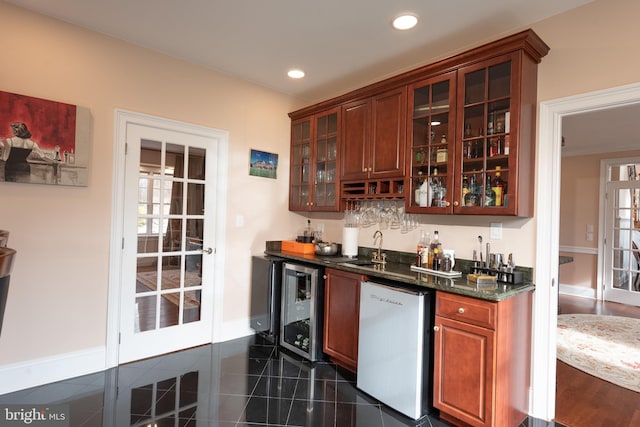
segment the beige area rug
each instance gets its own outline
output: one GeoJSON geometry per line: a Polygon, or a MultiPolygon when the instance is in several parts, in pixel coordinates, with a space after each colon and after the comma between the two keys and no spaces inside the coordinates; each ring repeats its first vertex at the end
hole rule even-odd
{"type": "MultiPolygon", "coordinates": [[[[162,272],[161,283],[161,290],[180,289],[180,270],[166,270],[162,272]]],[[[157,271],[148,271],[146,272],[139,272],[136,277],[138,281],[154,291],[157,290],[157,271]]],[[[185,291],[184,304],[185,309],[195,308],[200,306],[199,300],[191,296],[199,296],[200,291],[185,291]]],[[[198,271],[185,271],[185,287],[201,286],[201,278],[198,271]]],[[[179,306],[180,296],[180,292],[164,293],[162,296],[174,304],[179,306]]]]}
{"type": "Polygon", "coordinates": [[[633,391],[640,392],[640,319],[624,317],[586,314],[565,314],[558,317],[557,359],[589,374],[633,391]]]}

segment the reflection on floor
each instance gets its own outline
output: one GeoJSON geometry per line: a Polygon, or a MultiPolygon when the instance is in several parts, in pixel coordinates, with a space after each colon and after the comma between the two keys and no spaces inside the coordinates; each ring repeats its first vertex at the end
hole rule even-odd
{"type": "MultiPolygon", "coordinates": [[[[431,415],[416,422],[401,415],[356,389],[354,376],[331,363],[326,362],[308,363],[256,337],[246,337],[228,342],[200,347],[121,366],[107,371],[0,396],[0,405],[69,405],[70,425],[75,426],[217,426],[221,427],[242,426],[351,426],[374,427],[426,426],[441,427],[450,425],[431,415]]],[[[520,427],[561,426],[528,418],[520,427]]]]}

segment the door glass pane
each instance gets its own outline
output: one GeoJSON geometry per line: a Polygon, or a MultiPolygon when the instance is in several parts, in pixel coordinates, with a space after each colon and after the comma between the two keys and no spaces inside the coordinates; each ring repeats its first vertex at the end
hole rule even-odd
{"type": "Polygon", "coordinates": [[[187,215],[204,215],[204,184],[189,183],[187,187],[188,188],[187,197],[187,215]]]}
{"type": "Polygon", "coordinates": [[[509,97],[510,92],[511,61],[510,61],[489,67],[489,86],[488,97],[490,100],[503,97],[509,97]]]}
{"type": "Polygon", "coordinates": [[[201,293],[198,289],[198,291],[191,291],[185,292],[185,298],[184,305],[183,318],[184,323],[188,323],[198,321],[200,321],[201,293]]]}
{"type": "Polygon", "coordinates": [[[188,177],[189,179],[204,180],[205,176],[205,162],[206,150],[198,148],[190,147],[189,150],[189,172],[188,177]]]}
{"type": "Polygon", "coordinates": [[[485,69],[482,69],[475,72],[469,73],[465,75],[465,104],[468,104],[485,101],[485,69]]]}
{"type": "Polygon", "coordinates": [[[176,178],[184,178],[185,174],[185,147],[181,145],[173,144],[166,144],[166,165],[165,172],[167,176],[172,176],[176,178]]]}
{"type": "Polygon", "coordinates": [[[135,332],[143,332],[156,329],[156,313],[157,311],[156,306],[157,296],[155,295],[136,297],[135,332]]]}
{"type": "Polygon", "coordinates": [[[179,324],[179,313],[178,308],[180,304],[180,292],[173,292],[169,293],[164,293],[160,300],[161,304],[160,309],[160,328],[175,326],[179,324]]]}

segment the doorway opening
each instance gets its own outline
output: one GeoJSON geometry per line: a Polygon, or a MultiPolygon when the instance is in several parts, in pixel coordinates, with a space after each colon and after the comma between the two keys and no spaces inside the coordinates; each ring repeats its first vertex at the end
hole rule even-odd
{"type": "Polygon", "coordinates": [[[556,338],[558,295],[559,217],[560,195],[560,170],[562,135],[562,118],[568,116],[581,113],[640,103],[640,83],[540,103],[539,138],[536,171],[536,214],[537,222],[536,245],[535,281],[537,287],[534,297],[534,311],[532,345],[532,372],[531,381],[532,387],[530,412],[534,417],[551,420],[555,415],[556,383],[556,338]]]}

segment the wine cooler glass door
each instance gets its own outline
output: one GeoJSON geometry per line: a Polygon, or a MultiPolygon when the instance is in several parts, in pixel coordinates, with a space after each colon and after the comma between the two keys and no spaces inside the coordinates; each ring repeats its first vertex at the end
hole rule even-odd
{"type": "Polygon", "coordinates": [[[318,270],[294,264],[285,263],[283,273],[281,339],[281,345],[286,348],[312,361],[316,360],[316,342],[317,338],[316,329],[316,308],[317,298],[316,293],[318,274],[318,270]]]}

